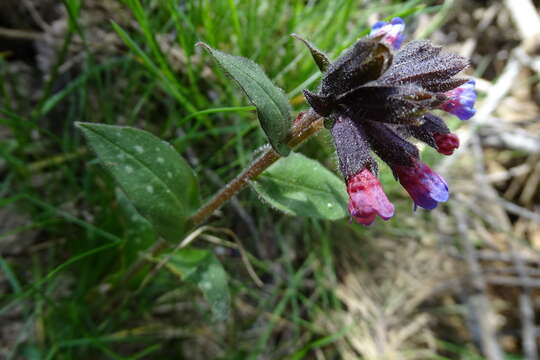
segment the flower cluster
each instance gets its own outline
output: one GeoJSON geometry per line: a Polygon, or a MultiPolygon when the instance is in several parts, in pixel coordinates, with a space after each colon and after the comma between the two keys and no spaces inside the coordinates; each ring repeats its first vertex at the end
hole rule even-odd
{"type": "Polygon", "coordinates": [[[441,48],[434,46],[428,41],[412,41],[402,46],[405,25],[402,19],[396,18],[389,22],[379,22],[374,25],[369,36],[360,40],[325,70],[318,94],[304,90],[305,97],[315,112],[329,119],[327,123],[333,136],[339,160],[340,169],[346,181],[349,195],[349,211],[357,222],[368,225],[374,221],[377,215],[386,220],[393,216],[394,208],[386,196],[377,177],[378,168],[371,151],[389,165],[398,181],[410,195],[416,206],[431,210],[449,198],[448,186],[445,180],[420,160],[418,149],[407,139],[414,138],[424,142],[444,155],[451,155],[459,145],[459,138],[450,131],[441,118],[430,112],[434,110],[443,110],[463,120],[471,118],[475,114],[474,104],[476,97],[473,80],[454,76],[468,66],[468,60],[455,54],[443,52],[441,48]]]}

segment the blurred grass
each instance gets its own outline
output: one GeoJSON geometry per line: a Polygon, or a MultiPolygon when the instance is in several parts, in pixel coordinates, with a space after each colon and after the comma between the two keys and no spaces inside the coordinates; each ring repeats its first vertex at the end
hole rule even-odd
{"type": "MultiPolygon", "coordinates": [[[[410,16],[439,9],[428,1],[361,2],[350,0],[291,1],[177,0],[151,1],[127,0],[120,2],[129,21],[100,24],[124,42],[116,52],[103,55],[88,38],[91,26],[79,20],[90,9],[77,0],[64,0],[69,22],[53,66],[36,84],[24,84],[9,68],[9,57],[0,59],[0,123],[10,136],[0,143],[2,160],[1,206],[19,219],[19,225],[3,230],[0,239],[15,245],[0,257],[0,267],[10,286],[0,297],[0,315],[15,314],[24,326],[18,328],[7,358],[50,359],[98,359],[185,358],[196,359],[314,358],[322,353],[327,358],[337,358],[336,349],[330,346],[343,335],[329,332],[314,320],[343,307],[334,292],[339,276],[332,251],[338,238],[369,238],[381,228],[392,234],[416,233],[416,229],[395,219],[370,230],[351,225],[345,221],[334,223],[281,216],[261,203],[253,193],[245,190],[238,198],[257,228],[252,234],[228,206],[215,218],[214,225],[231,228],[238,234],[245,249],[259,259],[254,265],[265,286],[258,289],[248,276],[236,251],[220,246],[216,247],[231,277],[234,307],[233,319],[223,324],[210,323],[208,310],[196,288],[180,282],[163,270],[142,291],[133,294],[144,274],[127,285],[120,282],[129,266],[157,238],[148,224],[141,219],[104,172],[73,127],[75,120],[136,126],[169,141],[194,164],[201,179],[203,195],[210,196],[218,187],[207,178],[206,168],[226,182],[251,161],[253,151],[265,143],[252,108],[236,86],[194,44],[201,40],[220,50],[254,59],[290,97],[296,99],[303,88],[316,88],[319,75],[305,48],[288,35],[297,32],[334,57],[368,30],[368,18],[375,13],[386,16],[410,16]],[[80,62],[67,71],[63,69],[73,58],[73,44],[79,45],[80,62]],[[119,294],[128,298],[119,306],[114,300],[119,294]]],[[[301,149],[331,167],[335,167],[330,142],[321,134],[301,149]]],[[[405,199],[404,193],[396,186],[389,171],[382,171],[382,180],[391,197],[405,199]]],[[[397,202],[397,212],[410,211],[410,201],[397,202]]],[[[295,110],[305,109],[305,104],[294,100],[295,110]]]]}

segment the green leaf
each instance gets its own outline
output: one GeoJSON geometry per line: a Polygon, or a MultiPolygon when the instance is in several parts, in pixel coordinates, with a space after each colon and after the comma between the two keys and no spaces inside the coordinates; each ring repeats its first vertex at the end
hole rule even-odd
{"type": "Polygon", "coordinates": [[[290,114],[291,109],[287,97],[281,89],[275,86],[257,64],[250,60],[245,58],[227,54],[212,48],[206,44],[202,43],[197,44],[203,46],[214,58],[224,71],[234,79],[243,90],[257,110],[260,123],[272,146],[280,155],[287,156],[290,150],[286,143],[286,139],[292,124],[290,114]]]}
{"type": "Polygon", "coordinates": [[[320,50],[317,48],[311,43],[297,34],[291,34],[291,36],[298,40],[302,41],[308,48],[316,64],[320,70],[321,72],[325,72],[329,66],[330,65],[330,61],[326,55],[320,50]]]}
{"type": "Polygon", "coordinates": [[[181,239],[188,226],[187,220],[200,205],[198,184],[195,174],[187,163],[170,144],[144,131],[128,127],[86,123],[77,123],[104,166],[114,178],[140,214],[146,218],[154,227],[158,233],[166,239],[172,241],[181,239]]]}
{"type": "Polygon", "coordinates": [[[343,181],[317,161],[310,159],[299,153],[292,153],[288,157],[280,159],[252,182],[252,186],[261,197],[272,206],[288,214],[318,218],[331,219],[336,220],[348,215],[347,209],[348,197],[343,181]]]}
{"type": "Polygon", "coordinates": [[[230,303],[230,297],[226,272],[221,264],[214,254],[207,250],[192,248],[184,248],[170,253],[161,255],[158,260],[167,259],[166,267],[172,272],[183,280],[191,283],[199,287],[210,306],[215,320],[224,320],[228,318],[230,303]]]}

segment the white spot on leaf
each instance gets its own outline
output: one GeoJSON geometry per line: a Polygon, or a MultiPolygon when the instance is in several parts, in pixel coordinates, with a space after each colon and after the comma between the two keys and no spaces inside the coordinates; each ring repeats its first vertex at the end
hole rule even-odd
{"type": "Polygon", "coordinates": [[[125,171],[128,173],[132,173],[134,169],[133,168],[132,166],[128,165],[125,166],[125,171]]]}
{"type": "Polygon", "coordinates": [[[147,185],[146,188],[147,192],[151,194],[154,192],[154,189],[152,185],[147,185]]]}
{"type": "Polygon", "coordinates": [[[200,287],[205,290],[209,290],[212,289],[212,284],[210,282],[206,281],[205,281],[200,284],[200,287]]]}
{"type": "Polygon", "coordinates": [[[162,163],[160,164],[164,163],[164,159],[162,157],[158,157],[157,159],[158,163],[162,163]]]}
{"type": "Polygon", "coordinates": [[[140,154],[142,154],[144,152],[144,148],[142,146],[138,145],[137,145],[134,147],[136,151],[140,154]]]}

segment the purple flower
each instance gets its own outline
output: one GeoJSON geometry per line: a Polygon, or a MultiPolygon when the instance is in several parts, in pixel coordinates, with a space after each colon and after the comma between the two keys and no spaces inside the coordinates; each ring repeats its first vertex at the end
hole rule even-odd
{"type": "Polygon", "coordinates": [[[448,185],[444,179],[425,164],[418,160],[413,159],[413,166],[407,166],[397,165],[392,168],[401,184],[409,194],[417,206],[430,210],[436,207],[438,203],[447,201],[449,197],[448,185]]]}
{"type": "Polygon", "coordinates": [[[456,134],[450,133],[444,134],[438,133],[434,133],[433,135],[436,143],[437,151],[442,154],[447,155],[453,155],[454,150],[458,148],[460,144],[459,139],[456,134]]]}
{"type": "Polygon", "coordinates": [[[384,192],[378,179],[366,168],[347,180],[347,189],[349,196],[349,201],[348,208],[350,213],[358,223],[365,225],[369,225],[373,223],[377,215],[386,220],[390,219],[394,213],[394,207],[389,201],[384,192]]]}
{"type": "Polygon", "coordinates": [[[397,17],[392,19],[390,23],[382,21],[377,22],[372,26],[370,34],[371,37],[382,37],[380,41],[396,49],[399,49],[405,37],[403,34],[405,27],[405,23],[403,19],[397,17]]]}
{"type": "Polygon", "coordinates": [[[456,88],[445,93],[448,98],[448,100],[441,105],[440,108],[445,111],[455,115],[462,120],[469,120],[476,112],[474,106],[477,96],[475,90],[475,82],[472,78],[464,84],[456,88]]]}
{"type": "Polygon", "coordinates": [[[304,91],[306,99],[316,113],[326,118],[325,125],[332,133],[341,171],[346,182],[349,195],[349,211],[357,222],[367,225],[372,223],[377,215],[384,219],[390,218],[394,212],[394,208],[385,195],[377,178],[377,162],[373,157],[373,153],[390,166],[399,181],[411,196],[417,206],[427,209],[434,209],[439,202],[447,201],[449,195],[447,182],[421,161],[418,149],[410,140],[414,138],[426,143],[442,154],[449,155],[460,145],[456,135],[452,134],[442,119],[431,112],[440,108],[467,120],[475,113],[474,104],[476,97],[473,80],[457,76],[469,64],[468,60],[456,54],[447,52],[425,40],[411,41],[400,47],[403,40],[404,21],[396,17],[390,23],[380,22],[373,26],[370,36],[359,40],[341,56],[322,69],[324,72],[318,92],[304,91]]]}

